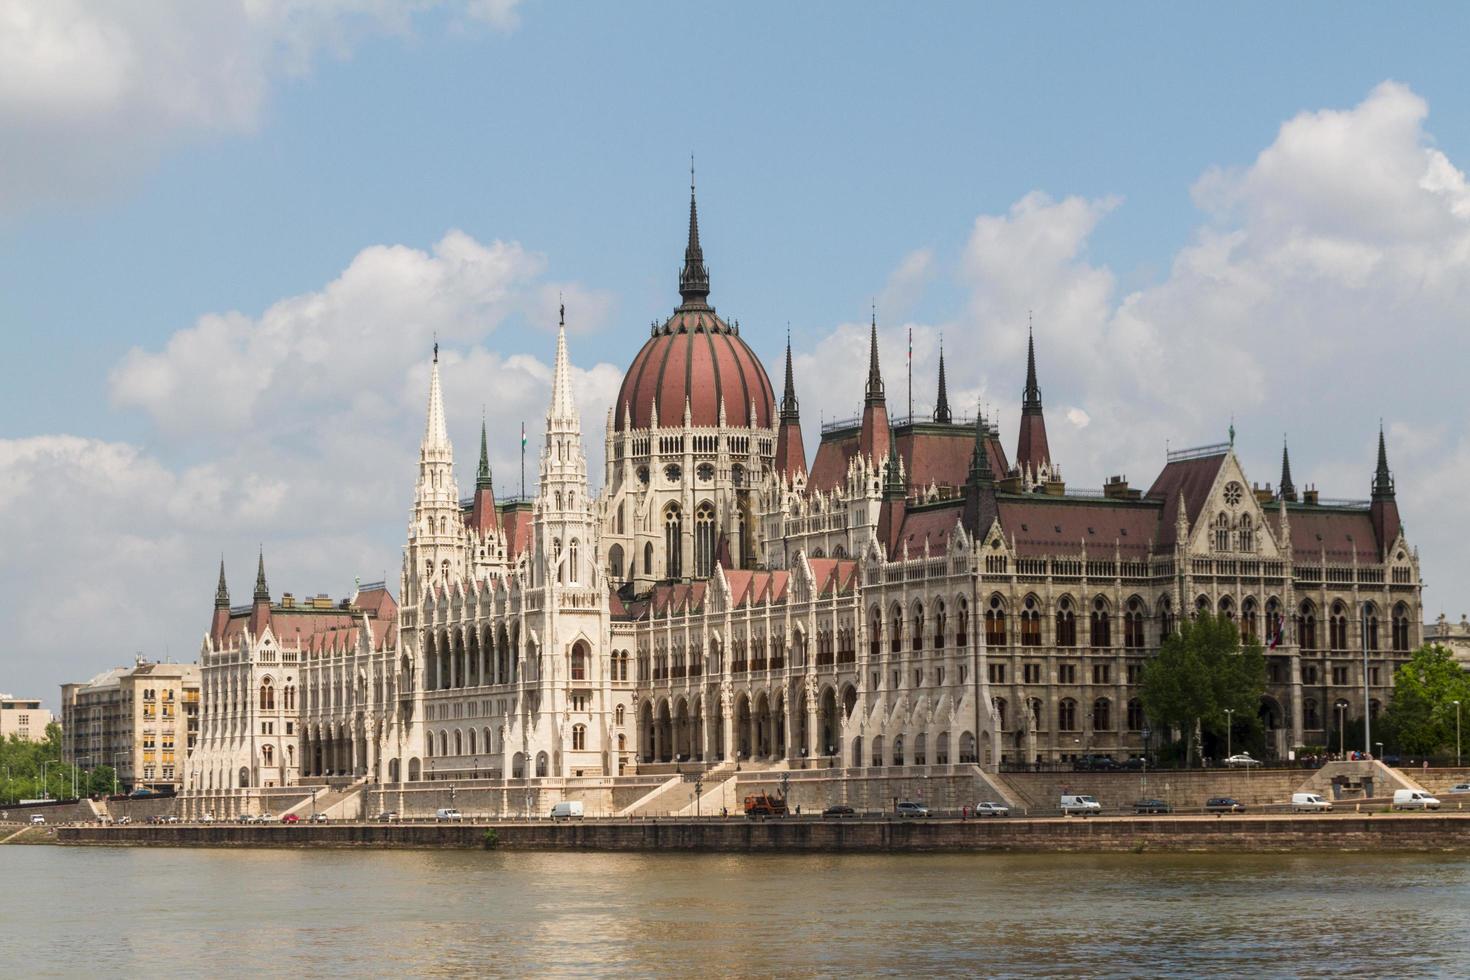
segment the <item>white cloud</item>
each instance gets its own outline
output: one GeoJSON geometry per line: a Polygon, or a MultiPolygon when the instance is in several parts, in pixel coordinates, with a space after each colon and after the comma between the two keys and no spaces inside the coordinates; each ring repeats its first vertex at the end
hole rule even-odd
{"type": "Polygon", "coordinates": [[[450,231],[427,252],[399,245],[364,248],[338,277],[322,289],[278,301],[257,318],[238,313],[210,314],[172,336],[162,351],[131,350],[111,373],[110,394],[116,407],[142,409],[169,435],[222,435],[266,428],[280,436],[323,425],[352,425],[351,418],[389,419],[401,413],[402,400],[384,397],[406,364],[424,359],[436,339],[446,347],[471,344],[486,338],[512,316],[550,330],[555,321],[558,293],[569,299],[569,324],[594,330],[611,309],[611,296],[574,284],[542,282],[547,260],[515,243],[481,243],[460,231],[450,231]]]}
{"type": "Polygon", "coordinates": [[[517,0],[117,0],[103,5],[71,0],[0,0],[0,126],[6,133],[7,152],[0,160],[0,215],[47,201],[105,193],[117,180],[140,172],[171,142],[190,133],[246,132],[256,128],[278,78],[305,74],[320,55],[346,59],[360,40],[373,35],[410,35],[419,14],[445,6],[461,25],[479,23],[501,32],[515,29],[517,0]]]}
{"type": "Polygon", "coordinates": [[[1065,418],[1074,426],[1079,429],[1085,428],[1089,425],[1091,420],[1089,415],[1084,411],[1078,408],[1071,408],[1065,414],[1065,418]]]}

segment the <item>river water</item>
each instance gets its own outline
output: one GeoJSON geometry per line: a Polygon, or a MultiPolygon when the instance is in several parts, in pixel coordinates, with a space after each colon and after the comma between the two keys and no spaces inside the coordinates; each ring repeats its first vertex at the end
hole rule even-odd
{"type": "Polygon", "coordinates": [[[1464,975],[1470,971],[1470,858],[1458,856],[1018,855],[734,855],[298,850],[234,850],[0,846],[0,968],[8,975],[327,976],[387,974],[593,976],[1067,975],[1071,976],[1322,975],[1464,975]]]}

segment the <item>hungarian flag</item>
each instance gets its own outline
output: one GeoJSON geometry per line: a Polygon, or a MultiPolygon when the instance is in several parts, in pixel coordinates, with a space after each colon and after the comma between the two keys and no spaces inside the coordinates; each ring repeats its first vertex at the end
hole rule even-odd
{"type": "Polygon", "coordinates": [[[1268,650],[1272,650],[1276,649],[1283,639],[1284,627],[1284,617],[1279,617],[1276,621],[1276,629],[1270,639],[1268,645],[1268,650]]]}
{"type": "Polygon", "coordinates": [[[524,453],[527,445],[527,440],[525,426],[524,422],[522,423],[521,442],[521,448],[524,453]]]}

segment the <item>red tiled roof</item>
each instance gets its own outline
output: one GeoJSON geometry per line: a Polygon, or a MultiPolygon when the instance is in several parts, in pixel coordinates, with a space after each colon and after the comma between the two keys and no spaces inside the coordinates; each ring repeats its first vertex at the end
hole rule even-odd
{"type": "Polygon", "coordinates": [[[501,516],[502,527],[507,539],[508,557],[515,558],[522,554],[530,544],[533,515],[532,508],[528,506],[513,505],[503,510],[501,516]]]}
{"type": "MultiPolygon", "coordinates": [[[[1375,563],[1380,560],[1379,549],[1370,513],[1366,510],[1357,510],[1311,507],[1293,507],[1289,505],[1288,515],[1293,560],[1297,562],[1320,563],[1325,556],[1327,563],[1351,563],[1355,556],[1359,563],[1375,563]]],[[[1275,532],[1280,540],[1279,509],[1273,508],[1268,512],[1275,532]]]]}
{"type": "Polygon", "coordinates": [[[1161,507],[1154,501],[1132,502],[1055,497],[1035,495],[997,495],[997,505],[1001,526],[1008,539],[1014,538],[1017,557],[1080,554],[1084,541],[1090,556],[1111,557],[1115,548],[1124,558],[1143,558],[1148,552],[1152,541],[1155,552],[1160,546],[1152,540],[1159,531],[1161,507]]]}

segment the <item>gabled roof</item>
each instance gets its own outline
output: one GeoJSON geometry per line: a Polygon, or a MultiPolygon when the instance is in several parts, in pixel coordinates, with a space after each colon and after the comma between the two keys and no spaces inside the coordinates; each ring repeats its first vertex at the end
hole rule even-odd
{"type": "Polygon", "coordinates": [[[1157,548],[1172,548],[1176,542],[1176,533],[1179,498],[1183,495],[1187,518],[1191,529],[1195,526],[1226,457],[1226,451],[1222,451],[1208,455],[1168,461],[1145,495],[1146,499],[1162,502],[1164,506],[1159,522],[1157,548]]]}
{"type": "Polygon", "coordinates": [[[894,552],[889,556],[890,560],[899,559],[906,544],[909,557],[919,557],[924,553],[927,542],[929,555],[936,556],[945,554],[956,525],[962,521],[964,513],[964,498],[955,498],[941,504],[916,506],[906,511],[895,544],[894,552]]]}
{"type": "Polygon", "coordinates": [[[814,582],[813,595],[819,597],[829,596],[835,591],[838,595],[850,593],[857,584],[858,574],[858,561],[851,559],[818,558],[806,560],[812,571],[814,582]]]}

